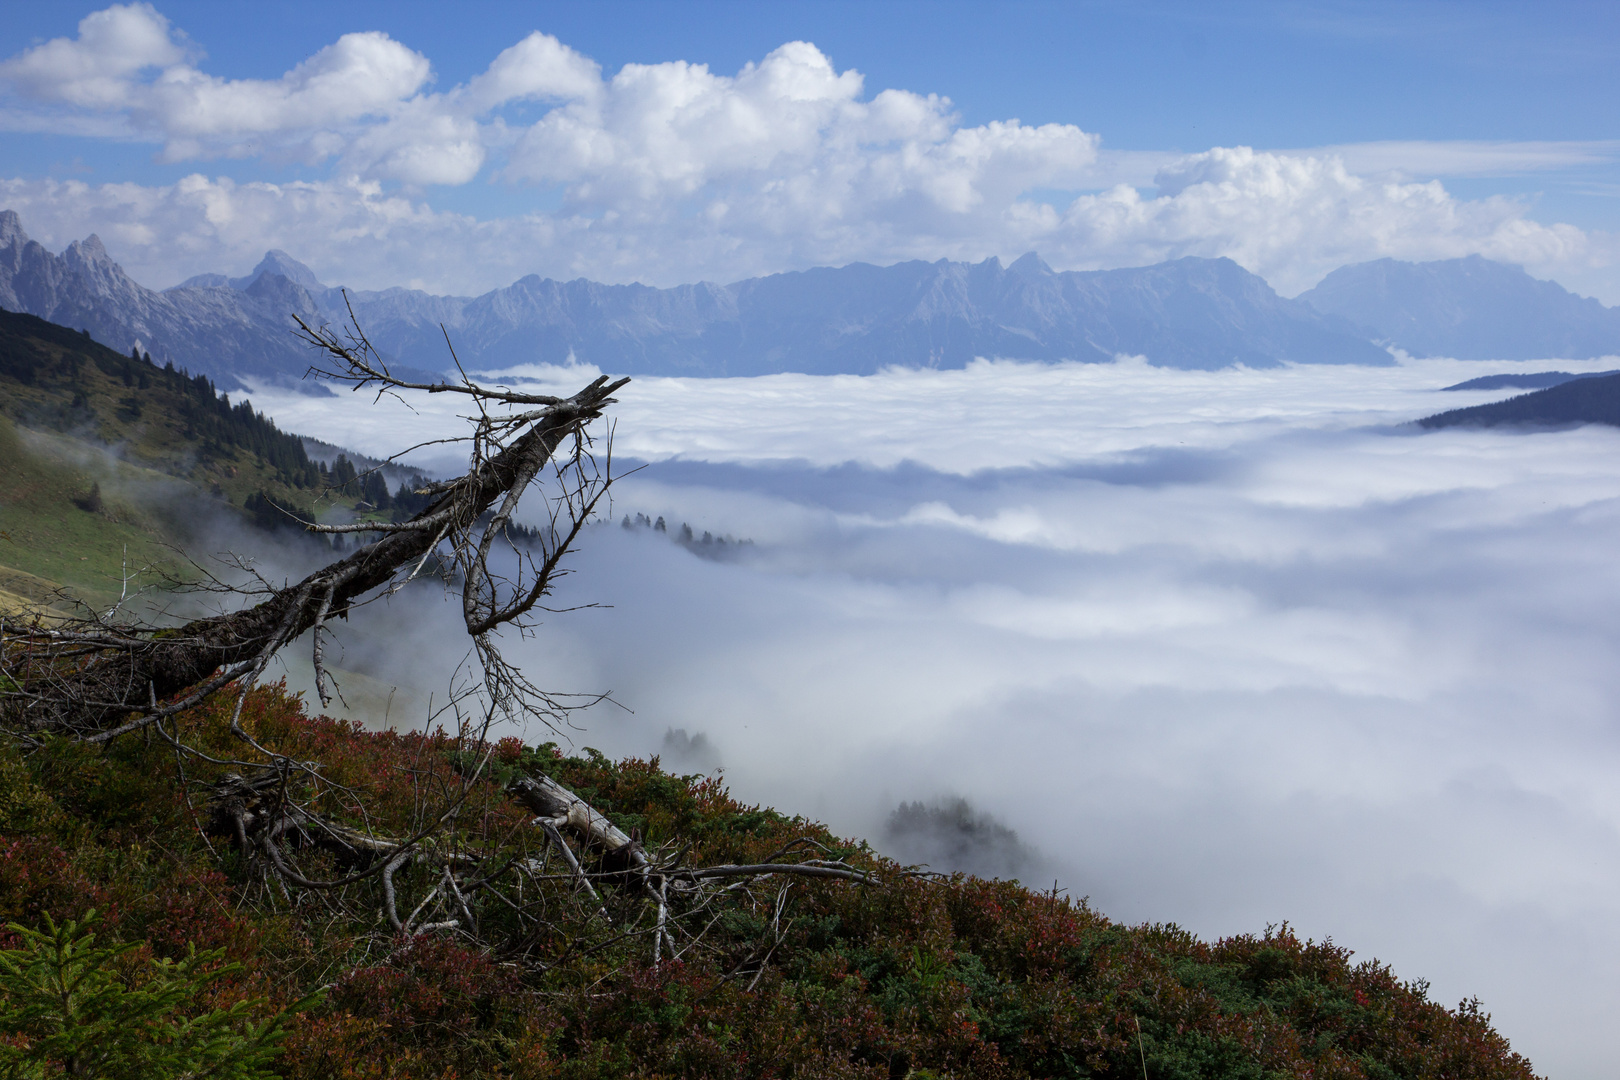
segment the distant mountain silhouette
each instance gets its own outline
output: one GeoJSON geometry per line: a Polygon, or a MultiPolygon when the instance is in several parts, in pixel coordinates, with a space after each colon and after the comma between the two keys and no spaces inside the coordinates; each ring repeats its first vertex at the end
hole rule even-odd
{"type": "Polygon", "coordinates": [[[1419,420],[1419,426],[1431,429],[1458,426],[1487,427],[1509,425],[1532,427],[1563,427],[1591,423],[1620,426],[1620,374],[1607,374],[1599,377],[1576,378],[1553,387],[1513,397],[1499,402],[1448,411],[1419,420]]]}
{"type": "MultiPolygon", "coordinates": [[[[1149,267],[1093,272],[1055,272],[1031,252],[1013,263],[908,262],[885,268],[862,264],[773,275],[722,286],[705,282],[665,289],[530,277],[475,298],[436,296],[414,290],[350,291],[349,299],[375,344],[393,361],[420,369],[443,370],[447,329],[465,366],[486,368],[574,359],[619,373],[712,376],[795,372],[865,374],[890,366],[959,368],[979,356],[1042,361],[1110,361],[1120,354],[1144,355],[1153,363],[1177,368],[1264,367],[1286,362],[1388,364],[1391,357],[1347,321],[1277,295],[1265,281],[1229,260],[1188,258],[1149,267]]],[[[90,330],[97,340],[123,351],[134,345],[232,388],[239,378],[298,378],[310,359],[291,334],[291,314],[336,322],[346,314],[344,295],[284,252],[272,251],[244,278],[204,273],[160,294],[134,283],[93,236],[56,257],[27,237],[15,212],[0,212],[0,305],[90,330]]]]}
{"type": "Polygon", "coordinates": [[[1594,378],[1620,374],[1620,369],[1593,373],[1573,373],[1558,371],[1534,373],[1512,373],[1484,376],[1441,388],[1444,391],[1493,390],[1513,388],[1524,389],[1542,389],[1579,379],[1594,378]]]}
{"type": "Polygon", "coordinates": [[[1508,360],[1554,358],[1581,359],[1620,354],[1620,309],[1606,307],[1596,300],[1577,296],[1556,283],[1533,278],[1521,268],[1473,256],[1420,264],[1384,259],[1339,268],[1298,298],[1321,311],[1341,316],[1365,328],[1368,334],[1417,356],[1443,356],[1472,360],[1508,360]]]}
{"type": "Polygon", "coordinates": [[[400,290],[354,294],[356,309],[377,345],[417,367],[440,361],[445,347],[438,323],[445,322],[464,360],[487,366],[579,359],[613,372],[718,376],[782,372],[867,374],[888,366],[959,368],[978,356],[1037,360],[1111,361],[1117,354],[1146,355],[1153,363],[1180,368],[1275,365],[1285,361],[1382,364],[1391,359],[1342,321],[1278,296],[1264,281],[1228,260],[1187,259],[1131,270],[1057,273],[1031,253],[1005,267],[995,257],[977,264],[909,262],[882,268],[866,264],[774,275],[721,286],[706,282],[666,289],[531,277],[463,303],[400,290]]]}

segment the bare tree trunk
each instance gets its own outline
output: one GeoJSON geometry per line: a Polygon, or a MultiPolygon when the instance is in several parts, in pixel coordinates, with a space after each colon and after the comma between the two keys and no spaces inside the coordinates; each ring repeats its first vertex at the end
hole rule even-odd
{"type": "MultiPolygon", "coordinates": [[[[376,529],[385,535],[251,607],[164,630],[85,626],[45,630],[36,627],[0,626],[21,647],[5,657],[12,685],[0,694],[0,713],[9,728],[70,733],[101,742],[190,706],[230,682],[256,676],[276,650],[335,615],[342,615],[366,594],[393,581],[402,570],[421,563],[447,538],[468,538],[479,518],[504,496],[506,517],[524,488],[548,464],[564,439],[580,437],[583,426],[598,416],[627,378],[611,383],[603,376],[573,396],[547,406],[524,432],[486,459],[477,456],[469,473],[443,486],[439,498],[409,522],[376,529]]],[[[469,631],[479,634],[498,622],[507,609],[477,602],[471,595],[485,584],[468,576],[469,631]]],[[[493,528],[486,527],[479,555],[486,558],[493,528]]],[[[535,598],[544,590],[544,579],[534,588],[535,598]]],[[[569,535],[554,554],[560,557],[569,535]]],[[[575,533],[584,521],[571,522],[575,533]]]]}
{"type": "Polygon", "coordinates": [[[556,826],[565,826],[574,830],[584,842],[609,855],[622,855],[632,866],[645,867],[648,861],[639,844],[611,823],[609,819],[565,787],[548,777],[542,776],[534,778],[521,778],[513,782],[507,789],[511,796],[540,819],[556,826]]]}
{"type": "MultiPolygon", "coordinates": [[[[415,385],[391,374],[356,324],[348,338],[304,325],[304,339],[337,364],[323,376],[381,393],[459,393],[472,402],[471,462],[464,476],[431,486],[432,505],[407,522],[310,527],[319,533],[378,533],[378,538],[290,586],[261,589],[262,600],[241,610],[165,630],[98,615],[47,625],[0,619],[0,732],[24,737],[54,731],[99,744],[149,725],[175,746],[176,757],[206,757],[161,722],[230,685],[239,694],[230,729],[259,755],[212,784],[208,834],[229,836],[262,879],[334,900],[352,885],[376,877],[389,926],[400,935],[452,929],[479,941],[478,898],[548,877],[544,864],[517,854],[500,862],[458,845],[449,825],[487,773],[490,727],[499,713],[526,713],[552,723],[573,706],[537,688],[502,658],[492,633],[504,625],[527,626],[566,554],[612,483],[611,468],[597,469],[586,430],[628,380],[597,379],[569,399],[480,386],[469,380],[415,385]],[[463,722],[457,745],[480,759],[419,812],[413,836],[390,837],[341,823],[303,803],[299,779],[319,780],[319,763],[301,762],[261,746],[237,722],[249,688],[278,650],[311,630],[317,690],[326,701],[322,638],[329,620],[414,577],[435,553],[461,576],[462,616],[483,672],[482,718],[463,722]],[[492,546],[505,532],[523,494],[544,472],[549,478],[541,540],[505,572],[491,566],[492,546]],[[434,883],[402,919],[400,870],[432,867],[434,883]],[[335,858],[341,876],[317,881],[299,869],[301,849],[335,858]]],[[[691,867],[681,865],[685,854],[646,850],[602,813],[554,780],[544,776],[514,780],[507,793],[530,813],[597,912],[609,919],[606,891],[633,934],[638,902],[654,912],[652,960],[678,956],[682,932],[690,949],[712,923],[710,908],[757,878],[819,878],[869,885],[875,878],[807,837],[791,842],[758,864],[691,867]]],[[[544,915],[530,911],[531,928],[546,925],[544,915]]]]}

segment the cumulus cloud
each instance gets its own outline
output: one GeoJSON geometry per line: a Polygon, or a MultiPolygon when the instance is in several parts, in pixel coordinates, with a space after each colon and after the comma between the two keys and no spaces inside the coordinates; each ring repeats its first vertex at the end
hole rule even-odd
{"type": "Polygon", "coordinates": [[[1445,165],[1449,175],[1613,154],[1608,144],[1381,144],[1270,154],[1235,146],[1189,155],[1102,151],[1099,137],[1073,124],[962,123],[945,97],[902,89],[873,87],[805,41],[789,42],[731,75],[688,62],[629,64],[612,73],[553,37],[536,31],[498,54],[485,71],[457,86],[435,89],[429,60],[377,31],[344,35],[277,79],[237,80],[205,72],[184,36],[149,4],[112,7],[85,18],[76,37],[47,41],[0,64],[0,126],[150,139],[168,160],[266,158],[326,162],[327,177],[292,185],[196,174],[168,187],[8,180],[0,193],[34,233],[59,247],[96,230],[140,277],[162,286],[202,271],[244,272],[270,246],[310,262],[329,281],[370,289],[405,284],[456,294],[480,293],[528,273],[667,285],[858,261],[1012,258],[1035,249],[1060,270],[1139,265],[1187,255],[1231,257],[1293,294],[1342,263],[1385,256],[1422,260],[1477,253],[1588,282],[1614,259],[1615,239],[1529,219],[1525,203],[1504,199],[1459,200],[1422,169],[1391,169],[1392,160],[1445,165]],[[542,191],[549,210],[487,221],[434,208],[433,188],[482,180],[542,191]]]}
{"type": "MultiPolygon", "coordinates": [[[[853,205],[819,220],[787,212],[805,192],[747,197],[749,215],[542,213],[488,220],[434,209],[428,200],[361,178],[289,183],[246,182],[195,174],[167,186],[0,178],[0,203],[19,212],[30,234],[58,250],[94,230],[138,281],[161,288],[203,271],[247,272],[268,248],[281,248],[311,265],[325,282],[360,288],[410,287],[463,296],[503,286],[526,274],[667,286],[697,280],[721,281],[820,265],[947,257],[970,260],[1037,250],[1058,268],[1092,269],[1145,264],[1188,255],[1230,257],[1266,277],[1285,295],[1302,290],[1343,263],[1387,256],[1420,260],[1480,253],[1585,287],[1609,302],[1620,301],[1603,269],[1620,253],[1616,238],[1530,221],[1519,203],[1498,199],[1459,201],[1437,183],[1372,182],[1347,173],[1335,162],[1281,158],[1240,149],[1215,151],[1173,177],[1186,186],[1152,199],[1125,187],[1077,198],[1064,212],[1042,203],[1015,201],[982,230],[932,204],[908,218],[899,210],[891,220],[873,206],[853,205]]],[[[468,142],[464,160],[447,153],[413,158],[420,173],[468,168],[481,151],[468,142]]],[[[404,160],[419,150],[407,142],[390,150],[404,160]]]]}
{"type": "Polygon", "coordinates": [[[132,81],[144,72],[180,67],[188,55],[181,41],[177,41],[168,21],[148,4],[117,5],[94,13],[81,20],[77,39],[58,38],[34,47],[0,65],[0,76],[25,95],[47,102],[58,102],[94,109],[117,109],[123,107],[132,81]]]}
{"type": "MultiPolygon", "coordinates": [[[[306,157],[323,158],[343,136],[332,127],[386,112],[421,87],[431,73],[427,59],[378,32],[351,33],[323,48],[276,80],[223,79],[195,68],[182,38],[150,3],[111,6],[80,21],[78,36],[44,42],[0,64],[0,79],[25,101],[76,107],[125,120],[130,136],[163,141],[165,159],[178,160],[210,155],[249,156],[297,145],[306,157]]],[[[37,127],[26,109],[12,105],[6,118],[12,126],[37,127]]]]}
{"type": "MultiPolygon", "coordinates": [[[[615,453],[655,462],[619,487],[613,515],[640,512],[755,541],[741,560],[703,561],[654,531],[602,527],[588,539],[557,602],[613,605],[552,620],[533,643],[512,643],[536,676],[571,690],[611,689],[630,710],[597,712],[576,739],[614,753],[679,752],[671,731],[700,732],[739,795],[827,818],[835,828],[915,855],[914,837],[889,831],[896,806],[973,807],[966,830],[1002,853],[1010,831],[1040,858],[982,866],[1063,885],[1119,919],[1174,920],[1206,935],[1249,931],[1283,919],[1430,981],[1442,1002],[1478,993],[1516,1046],[1552,1076],[1606,1076],[1606,1021],[1620,1005],[1620,810],[1611,781],[1620,760],[1612,535],[1620,520],[1619,433],[1605,427],[1527,436],[1498,431],[1409,434],[1399,423],[1491,395],[1434,392],[1479,369],[1456,361],[1418,361],[1390,368],[1180,372],[1141,365],[977,365],[961,371],[633,382],[621,395],[615,453]]],[[[359,411],[350,399],[257,395],[254,401],[297,430],[342,430],[368,452],[455,429],[459,421],[432,401],[418,414],[359,411]]],[[[535,388],[578,384],[587,373],[535,369],[535,388]]]]}
{"type": "Polygon", "coordinates": [[[1567,225],[1545,225],[1528,220],[1520,203],[1500,198],[1467,201],[1454,198],[1438,180],[1421,183],[1370,179],[1351,173],[1338,156],[1298,157],[1239,148],[1215,148],[1168,164],[1156,174],[1157,197],[1145,198],[1131,186],[1077,198],[1054,225],[1043,247],[1060,261],[1097,265],[1096,251],[1132,250],[1143,263],[1187,255],[1227,256],[1266,278],[1284,295],[1302,291],[1338,265],[1386,256],[1420,261],[1474,254],[1535,267],[1570,267],[1609,256],[1580,229],[1567,225]]]}

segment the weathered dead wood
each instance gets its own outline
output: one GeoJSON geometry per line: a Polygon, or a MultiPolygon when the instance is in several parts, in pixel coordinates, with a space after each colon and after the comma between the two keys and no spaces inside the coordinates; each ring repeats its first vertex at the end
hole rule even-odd
{"type": "MultiPolygon", "coordinates": [[[[519,914],[520,933],[499,947],[526,958],[550,917],[524,901],[524,883],[572,881],[604,921],[621,920],[607,940],[568,949],[580,955],[651,932],[654,964],[698,947],[726,902],[755,903],[751,882],[772,877],[872,883],[871,874],[836,857],[779,862],[814,842],[794,841],[759,863],[683,867],[690,845],[675,855],[649,850],[587,802],[548,776],[518,779],[508,789],[569,870],[554,875],[522,845],[497,844],[494,855],[464,848],[450,824],[484,774],[494,716],[525,712],[549,723],[565,709],[502,660],[490,634],[503,625],[525,626],[613,478],[595,468],[587,428],[628,380],[598,379],[567,399],[481,387],[463,375],[460,383],[409,383],[393,376],[357,327],[348,339],[304,325],[305,340],[335,361],[337,369],[316,372],[360,389],[460,394],[473,402],[470,467],[462,477],[428,485],[431,505],[407,522],[310,527],[318,533],[377,533],[377,539],[293,584],[278,589],[261,582],[260,601],[241,610],[165,629],[96,618],[24,625],[0,620],[0,729],[23,735],[54,731],[99,744],[145,727],[169,742],[177,754],[240,767],[212,785],[204,834],[234,840],[256,879],[291,901],[293,888],[341,906],[349,886],[376,877],[388,926],[398,936],[448,929],[481,941],[479,896],[488,896],[519,914]],[[276,651],[311,630],[317,689],[326,702],[323,641],[330,620],[416,576],[435,556],[461,580],[462,618],[484,673],[481,717],[464,720],[457,745],[483,757],[423,805],[415,835],[390,838],[345,825],[311,809],[305,783],[321,783],[318,763],[298,762],[257,744],[238,723],[247,691],[276,651]],[[164,721],[229,686],[239,693],[230,729],[261,756],[258,762],[225,763],[183,743],[164,721]],[[550,474],[546,540],[508,577],[492,570],[491,557],[524,492],[545,473],[550,474]],[[298,866],[307,852],[325,852],[338,864],[339,877],[312,880],[298,866]],[[426,878],[395,880],[410,866],[432,870],[426,878]],[[401,917],[406,892],[416,905],[401,917]]],[[[775,890],[772,944],[750,953],[756,981],[786,932],[782,918],[789,882],[775,890]]]]}
{"type": "MultiPolygon", "coordinates": [[[[211,787],[209,833],[236,840],[238,847],[283,883],[302,888],[331,889],[379,876],[385,916],[396,933],[407,934],[444,930],[467,932],[476,926],[474,909],[468,898],[491,888],[500,875],[513,870],[544,875],[544,867],[533,859],[514,855],[493,871],[469,854],[448,850],[425,834],[403,839],[374,835],[334,822],[296,803],[289,790],[287,768],[264,768],[250,779],[230,772],[211,787]],[[409,865],[438,867],[439,878],[407,916],[400,916],[394,875],[409,865]],[[293,865],[288,848],[326,851],[351,872],[333,882],[307,880],[293,865]],[[456,917],[423,923],[419,917],[434,903],[453,907],[456,917]]],[[[686,914],[701,910],[727,889],[714,890],[721,881],[813,878],[871,885],[872,875],[839,859],[812,859],[791,863],[774,861],[805,845],[821,847],[807,840],[787,844],[763,863],[680,867],[685,848],[672,859],[657,860],[605,815],[557,781],[543,776],[517,778],[506,787],[509,797],[535,816],[532,821],[570,870],[567,876],[589,898],[592,912],[605,923],[615,923],[599,886],[620,888],[645,897],[656,910],[652,930],[654,963],[681,953],[674,932],[679,907],[686,914]]]]}
{"type": "Polygon", "coordinates": [[[520,778],[509,785],[507,790],[515,800],[543,820],[556,827],[570,827],[588,845],[608,855],[618,856],[630,865],[644,869],[650,864],[639,843],[612,824],[609,819],[562,785],[545,776],[520,778]]]}
{"type": "MultiPolygon", "coordinates": [[[[372,527],[383,536],[248,608],[169,629],[87,626],[65,630],[0,620],[7,679],[0,694],[0,716],[9,728],[69,733],[93,742],[104,742],[191,707],[228,684],[257,678],[276,651],[313,628],[318,636],[328,618],[344,616],[352,605],[394,581],[403,568],[420,565],[446,537],[462,537],[477,550],[469,565],[478,566],[527,485],[551,459],[564,439],[581,438],[583,426],[598,417],[628,379],[611,381],[602,376],[576,394],[527,415],[525,430],[488,458],[475,457],[469,473],[447,484],[434,502],[408,522],[372,527]],[[475,525],[500,500],[496,518],[475,537],[475,525]]],[[[486,567],[467,575],[463,589],[470,634],[478,636],[531,610],[548,586],[558,560],[583,525],[600,492],[585,495],[569,523],[572,530],[553,547],[536,579],[512,603],[500,604],[493,599],[486,567]]]]}

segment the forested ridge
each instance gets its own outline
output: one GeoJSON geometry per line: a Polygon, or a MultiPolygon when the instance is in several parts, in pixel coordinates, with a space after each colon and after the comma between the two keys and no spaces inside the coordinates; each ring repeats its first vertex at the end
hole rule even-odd
{"type": "Polygon", "coordinates": [[[1422,428],[1518,426],[1525,428],[1557,428],[1592,423],[1620,426],[1620,374],[1605,373],[1598,375],[1574,378],[1548,388],[1514,396],[1501,401],[1448,411],[1421,419],[1417,422],[1422,428]]]}
{"type": "Polygon", "coordinates": [[[5,412],[22,424],[98,438],[106,444],[125,446],[137,457],[180,474],[182,457],[189,455],[193,469],[221,462],[228,468],[242,450],[265,461],[274,480],[293,489],[316,488],[320,483],[320,469],[309,460],[299,437],[283,432],[245,400],[233,405],[204,374],[192,376],[169,365],[158,367],[136,349],[127,356],[101,345],[87,335],[29,315],[0,311],[0,386],[4,386],[5,412]]]}

